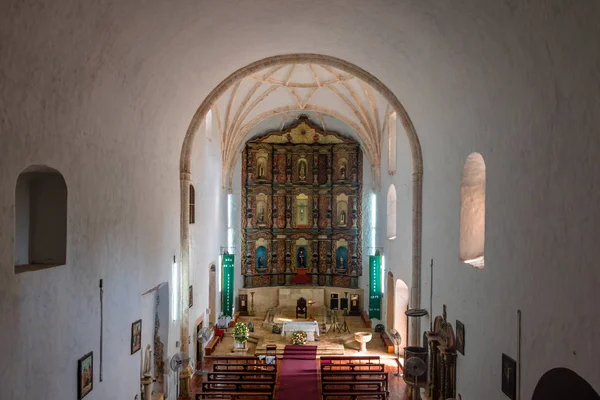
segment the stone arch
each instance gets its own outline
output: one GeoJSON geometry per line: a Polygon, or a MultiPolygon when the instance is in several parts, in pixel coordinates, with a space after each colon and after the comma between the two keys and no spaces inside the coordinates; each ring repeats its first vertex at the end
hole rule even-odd
{"type": "Polygon", "coordinates": [[[486,169],[484,160],[481,154],[475,152],[469,155],[466,160],[463,169],[461,180],[461,199],[460,222],[460,236],[459,253],[460,261],[470,264],[480,269],[484,268],[485,217],[485,201],[486,169]]]}
{"type": "Polygon", "coordinates": [[[533,393],[532,400],[552,400],[575,399],[600,400],[600,396],[586,380],[570,369],[564,368],[555,368],[546,372],[539,380],[533,393]]]}
{"type": "MultiPolygon", "coordinates": [[[[377,78],[365,70],[347,61],[334,57],[311,53],[294,53],[274,56],[253,62],[235,71],[213,89],[197,109],[187,130],[183,143],[180,157],[181,223],[182,279],[185,287],[189,279],[189,251],[190,247],[188,193],[191,176],[191,165],[193,144],[204,118],[215,103],[228,89],[244,78],[260,70],[275,66],[292,63],[303,64],[318,63],[332,67],[351,74],[367,83],[383,97],[397,114],[403,125],[411,149],[413,170],[413,239],[412,248],[411,307],[416,308],[420,307],[421,256],[422,202],[422,183],[423,165],[421,148],[415,128],[404,107],[394,93],[377,78]]],[[[182,311],[181,331],[182,345],[181,351],[188,351],[187,338],[189,326],[188,310],[184,307],[182,311]]],[[[416,323],[411,326],[412,337],[419,339],[419,325],[416,323]]]]}

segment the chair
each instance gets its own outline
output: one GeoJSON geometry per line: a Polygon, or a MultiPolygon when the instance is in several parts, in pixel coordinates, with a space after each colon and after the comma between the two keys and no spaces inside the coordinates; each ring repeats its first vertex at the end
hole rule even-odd
{"type": "Polygon", "coordinates": [[[299,318],[299,316],[304,316],[305,320],[307,317],[307,300],[302,297],[297,300],[296,314],[296,318],[299,318]]]}

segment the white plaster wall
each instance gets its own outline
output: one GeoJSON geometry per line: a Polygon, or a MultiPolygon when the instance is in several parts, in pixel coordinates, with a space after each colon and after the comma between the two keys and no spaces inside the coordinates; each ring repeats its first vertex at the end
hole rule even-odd
{"type": "MultiPolygon", "coordinates": [[[[466,355],[458,360],[458,388],[464,399],[504,399],[499,384],[501,352],[516,356],[516,309],[523,310],[523,398],[530,398],[538,378],[552,366],[570,367],[600,390],[599,327],[598,215],[600,166],[597,161],[600,89],[599,2],[458,0],[452,2],[424,1],[298,1],[293,3],[264,0],[215,2],[184,0],[175,5],[157,0],[95,3],[8,0],[0,14],[0,351],[0,398],[74,399],[76,386],[74,370],[78,358],[93,349],[97,373],[99,336],[98,278],[105,278],[105,377],[85,399],[132,398],[138,389],[138,359],[129,355],[130,325],[140,314],[140,292],[169,279],[172,256],[179,253],[179,156],[182,139],[196,107],[221,80],[238,68],[263,57],[290,52],[315,52],[343,58],[369,71],[395,92],[408,110],[419,134],[424,158],[423,250],[423,294],[428,293],[427,268],[430,257],[436,262],[434,308],[437,315],[446,302],[450,319],[466,323],[466,355]],[[69,188],[67,266],[14,276],[14,188],[17,174],[30,164],[46,164],[62,172],[69,188]],[[485,271],[458,263],[460,176],[465,158],[475,150],[484,156],[487,171],[485,271]]],[[[395,183],[401,205],[400,182],[395,183]]]]}
{"type": "MultiPolygon", "coordinates": [[[[214,127],[207,128],[205,123],[202,128],[194,144],[194,159],[192,165],[192,182],[196,190],[196,218],[195,223],[190,225],[190,238],[191,242],[190,261],[190,285],[193,285],[193,306],[189,311],[190,324],[189,329],[191,343],[190,352],[194,352],[195,321],[203,315],[209,307],[209,272],[211,263],[215,263],[220,275],[220,248],[227,246],[227,194],[222,189],[220,147],[217,133],[214,127]]],[[[218,314],[220,310],[220,295],[218,294],[217,310],[210,310],[218,314]]],[[[209,320],[205,314],[204,328],[208,326],[209,320]]]]}

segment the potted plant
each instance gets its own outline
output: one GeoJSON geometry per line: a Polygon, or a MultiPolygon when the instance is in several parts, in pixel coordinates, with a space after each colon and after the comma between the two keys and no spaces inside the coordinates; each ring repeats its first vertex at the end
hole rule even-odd
{"type": "Polygon", "coordinates": [[[305,345],[307,341],[307,333],[303,331],[294,331],[292,335],[292,344],[295,345],[305,345]]]}
{"type": "Polygon", "coordinates": [[[246,324],[242,322],[237,322],[234,327],[233,336],[235,344],[235,348],[240,349],[244,349],[249,336],[249,332],[248,328],[246,324]]]}

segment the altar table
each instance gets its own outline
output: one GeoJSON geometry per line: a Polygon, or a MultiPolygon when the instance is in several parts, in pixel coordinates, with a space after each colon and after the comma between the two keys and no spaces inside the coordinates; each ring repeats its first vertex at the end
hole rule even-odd
{"type": "Polygon", "coordinates": [[[307,333],[307,340],[314,341],[315,335],[318,336],[320,335],[319,330],[319,324],[315,321],[296,321],[292,322],[284,322],[282,330],[280,335],[285,336],[285,332],[303,331],[307,333]]]}

